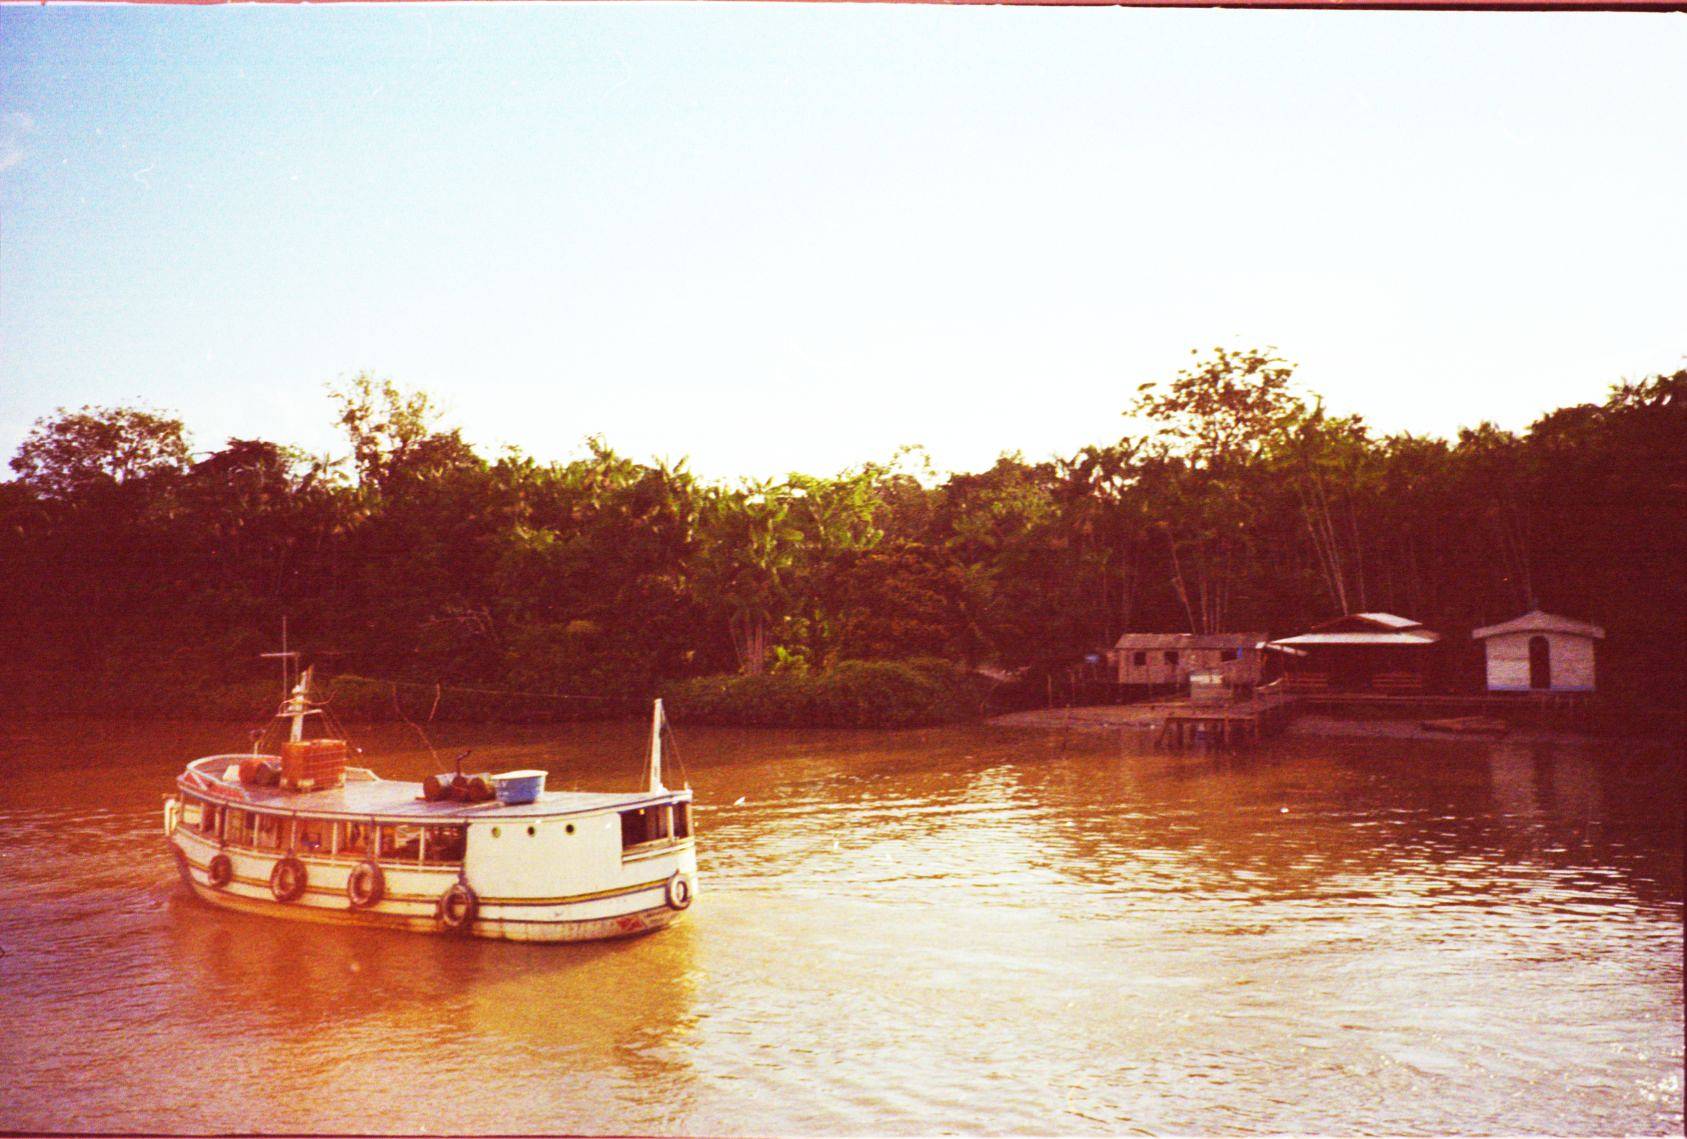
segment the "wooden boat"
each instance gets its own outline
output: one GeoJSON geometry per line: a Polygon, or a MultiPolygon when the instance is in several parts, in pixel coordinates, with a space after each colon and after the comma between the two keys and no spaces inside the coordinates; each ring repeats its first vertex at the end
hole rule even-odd
{"type": "Polygon", "coordinates": [[[543,791],[545,771],[515,771],[490,777],[497,797],[479,802],[440,796],[441,779],[420,783],[383,779],[368,769],[346,765],[347,742],[313,735],[323,725],[322,709],[310,700],[308,669],[276,714],[285,735],[279,754],[217,754],[190,761],[164,805],[164,830],[182,879],[198,898],[222,907],[275,917],[525,941],[573,941],[630,936],[666,927],[680,918],[696,899],[697,877],[691,791],[662,786],[662,702],[653,707],[648,780],[643,788],[621,794],[543,791]]]}
{"type": "Polygon", "coordinates": [[[1503,735],[1509,731],[1509,725],[1505,720],[1491,717],[1471,716],[1420,721],[1420,726],[1423,730],[1453,734],[1478,735],[1503,735]]]}

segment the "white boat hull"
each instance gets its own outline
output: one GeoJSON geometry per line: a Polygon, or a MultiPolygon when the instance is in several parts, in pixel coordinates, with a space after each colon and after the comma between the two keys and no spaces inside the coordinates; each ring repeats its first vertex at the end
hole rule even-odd
{"type": "Polygon", "coordinates": [[[685,915],[695,889],[695,857],[689,849],[661,861],[665,875],[591,894],[562,898],[502,897],[479,891],[475,918],[454,929],[442,920],[441,897],[460,879],[455,869],[386,869],[386,895],[376,904],[362,908],[352,906],[346,885],[355,864],[340,860],[303,858],[308,880],[303,894],[292,902],[279,901],[271,890],[270,875],[281,856],[229,848],[220,850],[233,863],[233,876],[221,887],[212,884],[209,867],[219,848],[179,830],[169,838],[181,878],[199,900],[225,909],[298,921],[383,928],[514,941],[565,942],[631,937],[668,927],[685,915]],[[682,908],[673,904],[670,880],[676,872],[687,880],[682,908]]]}

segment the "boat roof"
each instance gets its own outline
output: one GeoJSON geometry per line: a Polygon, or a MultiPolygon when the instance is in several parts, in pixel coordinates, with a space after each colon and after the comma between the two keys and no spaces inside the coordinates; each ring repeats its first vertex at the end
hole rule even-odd
{"type": "Polygon", "coordinates": [[[499,818],[549,817],[637,807],[691,797],[689,790],[618,792],[542,791],[535,802],[507,806],[495,801],[476,803],[425,800],[420,782],[381,779],[368,769],[348,767],[344,786],[313,791],[304,791],[248,785],[223,776],[244,759],[276,757],[234,754],[205,757],[190,763],[178,782],[186,789],[258,809],[319,816],[394,819],[441,824],[499,818]]]}

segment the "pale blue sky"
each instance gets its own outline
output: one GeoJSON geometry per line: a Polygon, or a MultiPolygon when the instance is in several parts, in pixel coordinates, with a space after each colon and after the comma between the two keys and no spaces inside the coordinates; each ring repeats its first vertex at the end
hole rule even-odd
{"type": "Polygon", "coordinates": [[[1550,407],[1601,397],[1610,381],[1681,367],[1687,338],[1687,19],[1664,15],[1172,11],[655,3],[636,5],[0,8],[0,458],[55,406],[141,401],[182,414],[203,449],[236,434],[342,451],[322,384],[365,367],[433,393],[486,454],[509,442],[543,459],[572,457],[592,432],[634,457],[688,455],[710,477],[833,471],[918,441],[942,468],[978,469],[1006,449],[1040,458],[1118,436],[1136,383],[1173,374],[1193,346],[1268,342],[1299,363],[1305,384],[1384,429],[1445,434],[1486,417],[1517,428],[1550,407]]]}

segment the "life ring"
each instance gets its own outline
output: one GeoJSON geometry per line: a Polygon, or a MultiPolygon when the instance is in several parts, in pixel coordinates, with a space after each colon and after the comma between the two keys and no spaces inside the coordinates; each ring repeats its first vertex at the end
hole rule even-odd
{"type": "Polygon", "coordinates": [[[444,892],[438,903],[437,917],[446,929],[454,932],[466,930],[472,925],[478,910],[478,896],[465,882],[459,880],[444,892]]]}
{"type": "Polygon", "coordinates": [[[667,881],[665,890],[667,905],[678,912],[690,907],[694,898],[694,889],[690,878],[682,872],[676,871],[667,881]]]}
{"type": "Polygon", "coordinates": [[[288,903],[298,900],[305,892],[308,879],[308,874],[305,865],[294,855],[288,855],[276,863],[269,880],[271,890],[277,901],[288,903]]]}
{"type": "Polygon", "coordinates": [[[351,907],[359,910],[373,907],[383,899],[385,891],[384,873],[379,865],[372,861],[363,861],[353,868],[347,880],[346,891],[351,907]]]}
{"type": "Polygon", "coordinates": [[[227,887],[234,877],[234,870],[231,858],[225,853],[218,852],[211,860],[207,868],[207,882],[212,888],[221,889],[227,887]]]}

